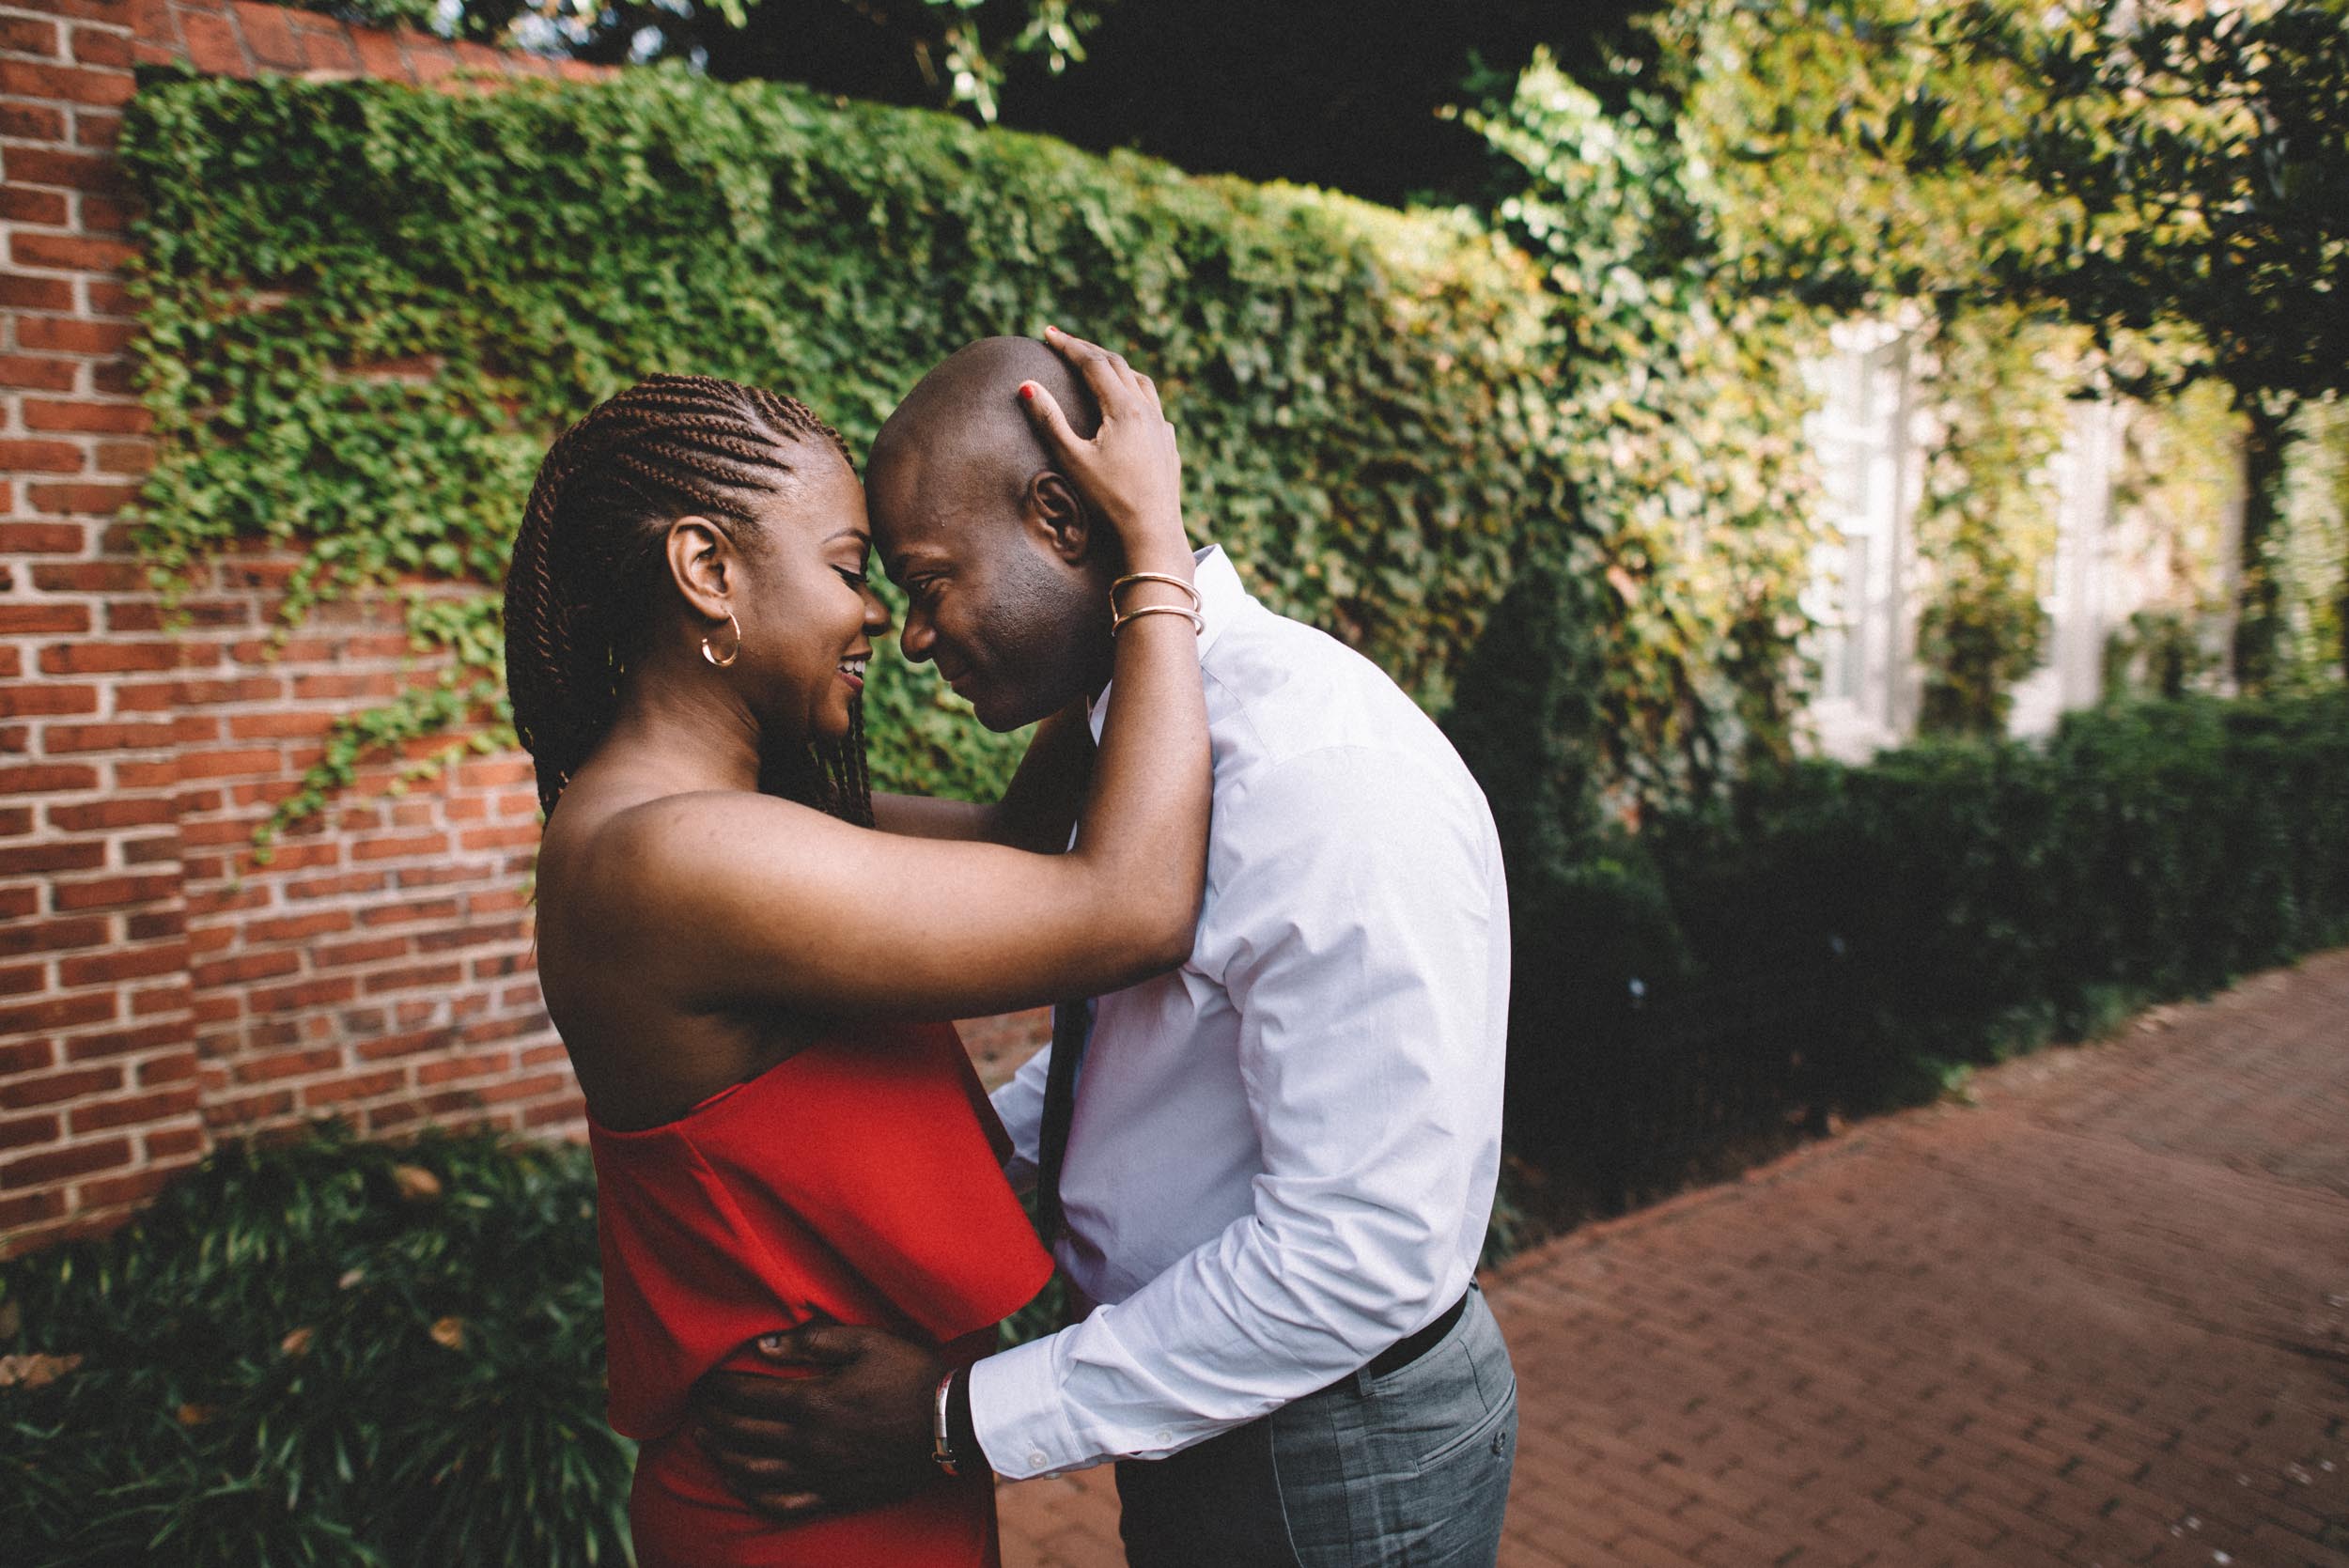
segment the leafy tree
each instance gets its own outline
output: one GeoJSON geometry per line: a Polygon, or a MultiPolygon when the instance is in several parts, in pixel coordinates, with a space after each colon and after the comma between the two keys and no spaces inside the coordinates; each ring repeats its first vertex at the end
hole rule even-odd
{"type": "Polygon", "coordinates": [[[2277,561],[2287,450],[2303,400],[2349,386],[2349,10],[2336,4],[2200,5],[2077,0],[2036,15],[1977,0],[1931,22],[1937,46],[2019,68],[2046,83],[2046,108],[2012,134],[1985,136],[1916,103],[1919,153],[2018,171],[2069,210],[2051,244],[1997,245],[1984,256],[1990,285],[2010,298],[2051,301],[2105,342],[2169,317],[2194,327],[2201,351],[2171,365],[2119,358],[2123,387],[2156,391],[2199,375],[2215,375],[2230,387],[2248,427],[2234,672],[2244,689],[2263,690],[2277,674],[2281,599],[2277,561]]]}
{"type": "Polygon", "coordinates": [[[963,111],[981,122],[1050,133],[1094,151],[1130,147],[1193,171],[1322,185],[1394,205],[1429,195],[1446,203],[1482,195],[1490,165],[1481,139],[1439,111],[1462,98],[1504,88],[1541,44],[1575,70],[1597,60],[1601,36],[1626,21],[1639,0],[283,0],[379,23],[406,25],[598,60],[683,58],[720,80],[780,79],[855,99],[963,111]]]}
{"type": "Polygon", "coordinates": [[[2019,101],[1985,66],[1916,47],[1899,26],[1919,14],[1906,0],[1796,0],[1765,9],[1733,0],[1681,0],[1643,23],[1653,91],[1669,101],[1695,187],[1714,217],[1715,266],[1723,292],[1845,317],[1862,314],[1902,325],[1914,406],[1937,432],[1924,461],[1922,497],[1910,521],[1921,591],[1916,628],[1923,690],[1918,722],[1926,732],[1993,733],[2003,729],[2013,683],[2034,666],[2046,628],[2038,593],[2056,534],[2051,494],[2033,471],[2062,441],[2065,355],[2049,353],[2049,306],[2010,306],[1975,289],[1983,234],[2030,233],[2049,221],[2045,201],[2026,179],[1994,171],[1913,163],[1886,132],[1908,92],[1927,91],[1973,105],[1977,115],[2003,125],[2019,101]]]}
{"type": "Polygon", "coordinates": [[[2278,510],[2295,409],[2349,380],[2349,13],[2337,0],[2210,5],[2199,0],[1970,0],[1955,7],[1900,0],[1801,0],[1763,22],[1723,6],[1684,7],[1683,42],[1748,52],[1748,81],[1727,86],[1709,70],[1695,89],[1752,130],[1727,176],[1750,195],[1744,210],[1767,237],[1746,253],[1763,274],[1813,297],[1939,296],[1944,304],[2013,303],[2053,312],[2089,328],[2111,387],[2156,396],[2207,376],[2225,382],[2247,424],[2247,479],[2234,667],[2243,688],[2263,688],[2276,666],[2278,510]],[[1836,179],[1847,180],[1843,201],[1824,199],[1836,179]]]}
{"type": "Polygon", "coordinates": [[[2245,400],[2296,400],[2349,386],[2349,8],[2335,3],[2208,5],[2197,0],[2075,0],[2020,8],[2006,0],[1924,10],[1918,36],[1935,52],[2038,84],[2030,114],[1990,124],[1925,91],[1907,94],[1893,122],[1913,164],[1939,159],[2026,181],[2058,205],[2060,223],[1983,236],[1986,282],[2014,298],[2060,303],[2116,353],[2116,379],[2127,391],[2162,392],[2183,376],[2217,374],[2245,400]],[[2123,337],[2168,317],[2192,324],[2201,337],[2201,355],[2168,365],[2129,356],[2123,337]]]}
{"type": "Polygon", "coordinates": [[[998,120],[1006,75],[1015,63],[1034,64],[1051,76],[1085,57],[1085,41],[1113,0],[719,0],[677,5],[677,0],[614,0],[621,25],[606,24],[605,54],[625,26],[630,50],[689,55],[722,79],[788,79],[826,90],[905,104],[964,108],[988,124],[998,120]]]}

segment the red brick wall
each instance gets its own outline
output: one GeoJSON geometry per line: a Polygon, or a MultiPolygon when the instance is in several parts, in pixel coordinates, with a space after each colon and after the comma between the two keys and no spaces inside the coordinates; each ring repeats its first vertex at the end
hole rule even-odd
{"type": "Polygon", "coordinates": [[[0,225],[8,256],[0,285],[0,1235],[38,1236],[73,1215],[116,1213],[206,1148],[178,768],[180,711],[148,695],[177,677],[181,650],[156,633],[157,610],[107,520],[131,494],[149,457],[122,352],[133,330],[116,269],[128,255],[125,199],[108,151],[133,85],[132,16],[127,4],[21,5],[0,6],[0,225]]]}
{"type": "MultiPolygon", "coordinates": [[[[224,1135],[281,1127],[333,1110],[375,1132],[433,1120],[576,1134],[582,1108],[532,974],[525,880],[537,831],[529,764],[519,753],[474,760],[395,798],[381,795],[399,766],[389,758],[260,866],[250,850],[253,828],[293,790],[334,719],[434,675],[414,664],[396,608],[381,599],[327,608],[272,646],[276,604],[292,559],[252,551],[218,564],[168,624],[117,516],[152,457],[125,351],[136,328],[120,277],[129,201],[109,151],[139,64],[187,59],[206,72],[300,71],[452,85],[504,75],[600,72],[234,0],[0,0],[0,1254],[117,1219],[224,1135]]],[[[999,1057],[1037,1033],[1034,1018],[980,1032],[999,1057]]]]}

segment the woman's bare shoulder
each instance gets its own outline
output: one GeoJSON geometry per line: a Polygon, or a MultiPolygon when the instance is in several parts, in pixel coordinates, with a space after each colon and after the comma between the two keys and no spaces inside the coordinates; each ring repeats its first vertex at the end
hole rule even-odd
{"type": "Polygon", "coordinates": [[[689,899],[712,873],[737,870],[746,857],[784,870],[798,852],[821,852],[822,841],[847,825],[798,802],[744,790],[693,790],[633,800],[581,801],[584,809],[565,822],[561,809],[551,821],[541,847],[539,881],[541,908],[553,902],[618,918],[658,917],[680,898],[689,899]]]}
{"type": "MultiPolygon", "coordinates": [[[[730,960],[723,931],[739,924],[705,895],[736,867],[720,858],[728,844],[788,842],[794,828],[830,820],[801,806],[744,791],[700,791],[631,800],[584,796],[574,805],[568,794],[542,844],[538,893],[539,970],[545,997],[599,1121],[613,1128],[655,1126],[807,1044],[809,1025],[794,1012],[770,1005],[748,1014],[731,1006],[744,966],[730,960]]],[[[787,885],[771,890],[777,904],[788,910],[795,902],[787,885]]],[[[770,850],[769,862],[788,866],[790,856],[770,850]]]]}

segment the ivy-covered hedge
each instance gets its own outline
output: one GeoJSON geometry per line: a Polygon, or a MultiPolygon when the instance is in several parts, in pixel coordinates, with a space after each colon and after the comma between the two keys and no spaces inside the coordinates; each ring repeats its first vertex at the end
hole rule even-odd
{"type": "Polygon", "coordinates": [[[1887,754],[1864,768],[1813,763],[1750,782],[1727,806],[1653,818],[1636,840],[1597,828],[1564,833],[1559,813],[1519,826],[1510,846],[1518,971],[1511,1034],[1512,1128],[1519,1145],[1616,1202],[1629,1201],[1809,1125],[1938,1093],[1973,1064],[2101,1032],[2144,1004],[2211,992],[2236,977],[2349,939],[2349,692],[2243,704],[2199,698],[2076,713],[2045,743],[1942,742],[1887,754]]]}
{"type": "MultiPolygon", "coordinates": [[[[1451,217],[1399,213],[1314,191],[1195,178],[1133,156],[1093,157],[1047,139],[975,129],[947,116],[839,102],[777,85],[723,85],[646,69],[603,85],[518,84],[488,95],[445,95],[372,84],[151,79],[130,106],[121,152],[147,205],[135,277],[163,457],[146,494],[147,538],[160,567],[182,572],[235,539],[276,538],[307,551],[297,600],[408,573],[496,584],[532,472],[552,433],[603,396],[655,369],[723,374],[800,396],[861,448],[922,371],[971,337],[1060,323],[1127,349],[1156,377],[1183,435],[1190,513],[1276,605],[1346,636],[1438,708],[1526,539],[1565,529],[1567,490],[1547,442],[1538,290],[1518,256],[1451,217]]],[[[985,788],[1005,756],[930,678],[882,663],[868,693],[878,778],[933,790],[985,788]]],[[[472,616],[419,608],[417,640],[472,648],[454,684],[494,703],[494,597],[472,616]]],[[[443,719],[420,697],[411,722],[376,720],[372,739],[427,732],[443,719]]]]}

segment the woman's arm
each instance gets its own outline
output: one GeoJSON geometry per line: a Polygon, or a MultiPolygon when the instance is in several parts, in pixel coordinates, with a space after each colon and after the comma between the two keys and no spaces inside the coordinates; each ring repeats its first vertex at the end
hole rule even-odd
{"type": "Polygon", "coordinates": [[[999,802],[980,803],[880,792],[872,798],[877,824],[882,831],[926,838],[988,842],[1051,854],[1066,847],[1081,804],[1095,752],[1086,706],[1081,702],[1039,722],[1016,773],[999,802]]]}
{"type": "MultiPolygon", "coordinates": [[[[619,912],[610,950],[687,1005],[778,1004],[815,1014],[968,1017],[1118,988],[1179,963],[1189,953],[1204,878],[1210,772],[1194,628],[1187,615],[1155,614],[1131,618],[1114,637],[1112,703],[1073,848],[1064,855],[864,831],[786,800],[729,791],[672,797],[626,811],[604,826],[584,894],[596,907],[619,912]]],[[[1053,344],[1086,376],[1103,412],[1097,437],[1080,441],[1041,388],[1027,406],[1062,468],[1117,535],[1128,569],[1190,580],[1193,564],[1179,515],[1179,457],[1152,386],[1119,357],[1057,334],[1053,344]]],[[[1190,601],[1168,584],[1143,582],[1119,596],[1124,609],[1190,601]]],[[[1039,842],[1049,830],[1041,812],[1023,831],[1039,842]]]]}

